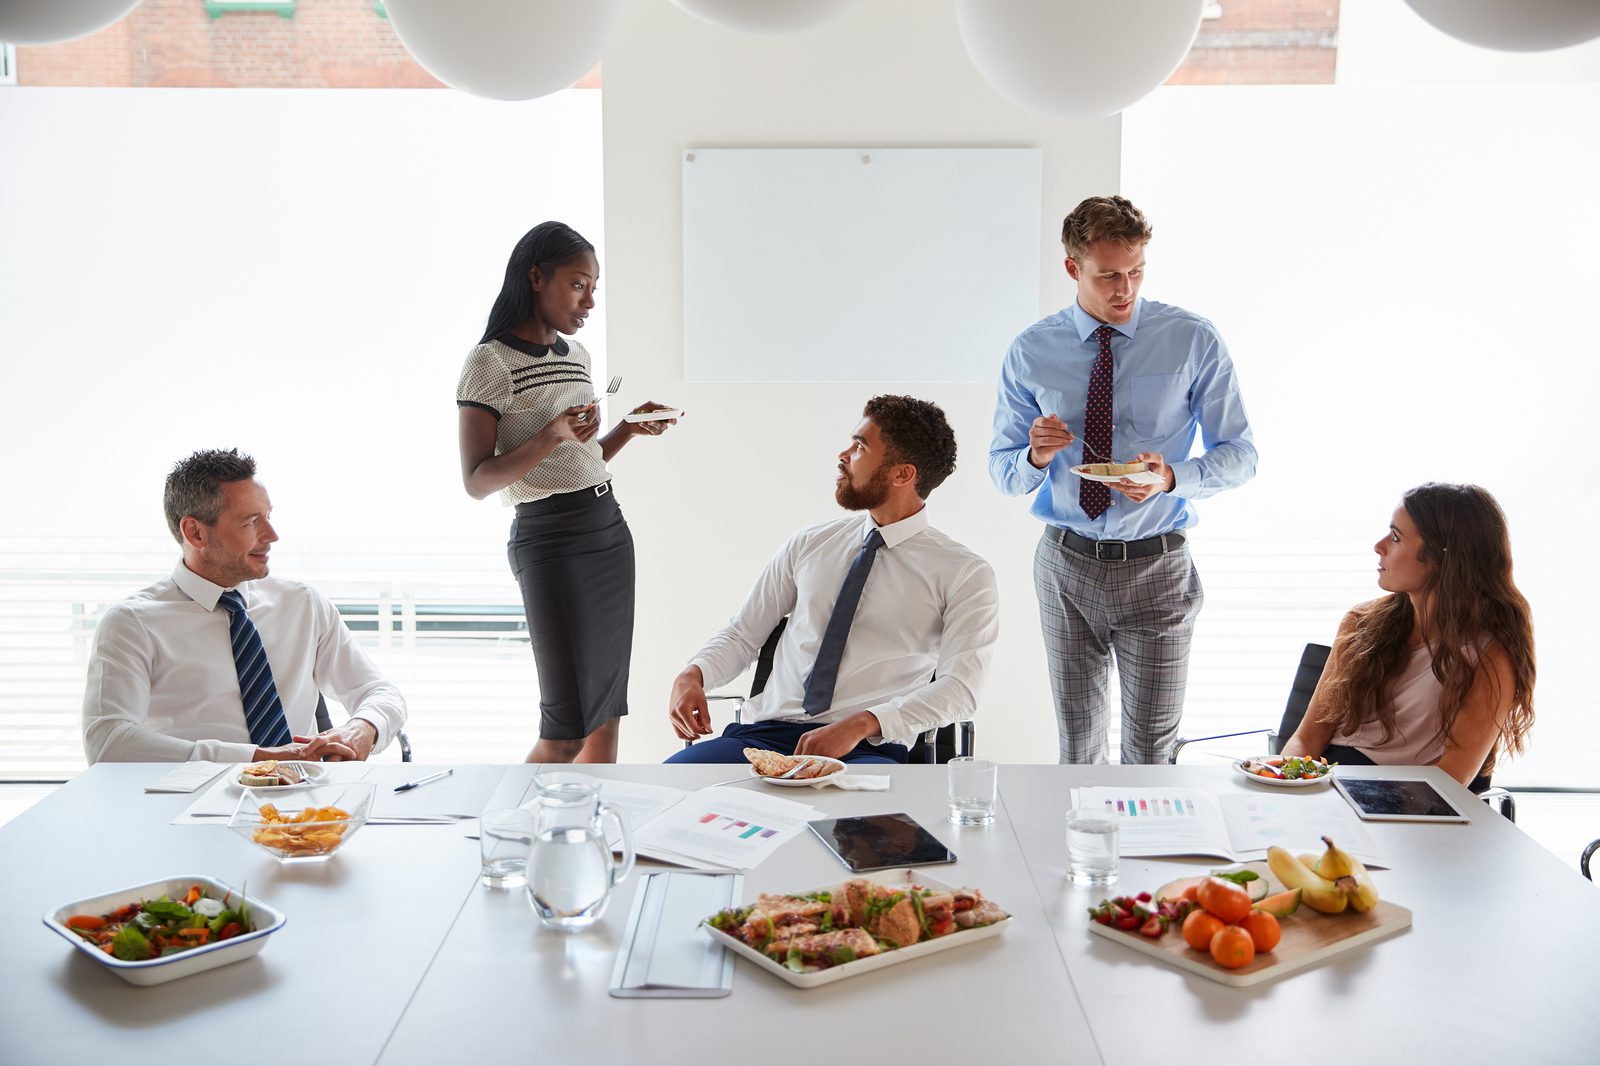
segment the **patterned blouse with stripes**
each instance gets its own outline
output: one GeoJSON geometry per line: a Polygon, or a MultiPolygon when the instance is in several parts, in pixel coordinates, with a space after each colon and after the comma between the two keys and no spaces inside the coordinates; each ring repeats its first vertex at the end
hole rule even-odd
{"type": "MultiPolygon", "coordinates": [[[[484,409],[497,417],[496,455],[514,450],[543,429],[564,409],[593,401],[595,393],[590,374],[590,355],[580,344],[559,338],[549,347],[508,336],[476,346],[466,360],[458,383],[457,404],[484,409]]],[[[595,486],[609,479],[598,437],[585,444],[563,441],[524,477],[500,492],[501,502],[507,506],[595,486]]]]}

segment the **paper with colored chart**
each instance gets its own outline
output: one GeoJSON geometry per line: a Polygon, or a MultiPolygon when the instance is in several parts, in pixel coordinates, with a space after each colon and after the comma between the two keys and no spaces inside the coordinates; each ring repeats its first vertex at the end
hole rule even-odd
{"type": "Polygon", "coordinates": [[[736,788],[714,787],[690,793],[634,831],[635,848],[639,855],[697,869],[744,870],[756,867],[781,846],[807,830],[807,822],[823,813],[809,805],[736,788]]]}
{"type": "Polygon", "coordinates": [[[1337,793],[1212,794],[1199,789],[1085,787],[1076,790],[1075,804],[1081,808],[1101,808],[1118,822],[1120,854],[1131,857],[1202,855],[1241,861],[1264,859],[1269,845],[1281,845],[1294,852],[1320,852],[1322,835],[1328,835],[1368,866],[1387,866],[1367,828],[1337,793]]]}

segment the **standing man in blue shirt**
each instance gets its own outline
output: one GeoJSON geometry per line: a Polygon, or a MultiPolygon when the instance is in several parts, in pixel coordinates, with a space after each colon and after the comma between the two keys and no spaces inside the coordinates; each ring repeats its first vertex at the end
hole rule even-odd
{"type": "Polygon", "coordinates": [[[1197,522],[1193,501],[1242,484],[1254,475],[1257,457],[1232,361],[1212,323],[1184,309],[1139,298],[1152,228],[1130,200],[1117,196],[1086,198],[1064,219],[1065,271],[1077,284],[1076,303],[1028,328],[1012,342],[1001,372],[990,457],[991,478],[1006,495],[1036,493],[1031,512],[1047,524],[1035,556],[1034,572],[1058,725],[1061,763],[1106,762],[1110,656],[1116,654],[1122,702],[1121,762],[1158,763],[1169,759],[1181,720],[1194,622],[1204,595],[1182,531],[1197,522]],[[1108,484],[1079,479],[1069,468],[1080,463],[1125,461],[1131,456],[1152,474],[1153,485],[1125,479],[1108,484]],[[1190,458],[1198,430],[1205,450],[1190,458]]]}

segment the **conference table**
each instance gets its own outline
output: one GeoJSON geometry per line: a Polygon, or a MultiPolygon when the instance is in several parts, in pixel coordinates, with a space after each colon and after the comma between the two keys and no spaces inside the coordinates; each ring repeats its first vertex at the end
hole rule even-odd
{"type": "MultiPolygon", "coordinates": [[[[942,881],[977,886],[1014,916],[1004,934],[814,989],[796,989],[740,959],[731,996],[708,999],[615,999],[607,992],[638,876],[621,885],[597,926],[577,934],[541,930],[522,892],[481,887],[471,824],[369,825],[325,865],[280,866],[221,824],[171,825],[194,797],[143,792],[168,766],[97,764],[0,830],[0,904],[10,927],[0,952],[0,1064],[266,1061],[302,1064],[433,1064],[463,1060],[569,1063],[812,1063],[839,1060],[951,1063],[1231,1063],[1254,1059],[1318,1062],[1600,1063],[1600,1012],[1592,1005],[1600,907],[1596,888],[1434,768],[1349,768],[1355,776],[1425,776],[1472,818],[1468,825],[1367,824],[1390,865],[1377,875],[1384,894],[1414,912],[1412,928],[1260,985],[1236,989],[1183,972],[1088,931],[1087,909],[1109,893],[1134,892],[1223,865],[1215,860],[1123,858],[1116,889],[1086,889],[1066,881],[1063,815],[1076,786],[1186,787],[1222,794],[1256,788],[1219,766],[1002,766],[995,824],[960,828],[946,822],[944,767],[893,766],[890,791],[802,790],[797,797],[832,816],[907,811],[949,846],[960,861],[928,871],[942,881]],[[287,914],[287,923],[255,958],[150,988],[130,986],[58,938],[39,917],[73,900],[178,875],[206,875],[240,886],[287,914]]],[[[764,891],[800,891],[842,880],[843,868],[818,840],[805,833],[745,874],[745,899],[764,891]]],[[[729,778],[728,766],[584,767],[592,776],[693,789],[729,778]]],[[[472,767],[495,805],[523,797],[536,766],[472,767]]]]}

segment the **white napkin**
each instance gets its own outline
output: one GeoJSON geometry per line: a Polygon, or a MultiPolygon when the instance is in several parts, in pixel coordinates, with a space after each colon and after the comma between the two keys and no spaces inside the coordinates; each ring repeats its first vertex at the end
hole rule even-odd
{"type": "Polygon", "coordinates": [[[208,783],[231,764],[221,764],[204,761],[194,761],[179,764],[154,782],[146,785],[144,789],[145,793],[192,793],[208,783]]]}
{"type": "Polygon", "coordinates": [[[811,783],[811,788],[818,789],[831,786],[847,790],[874,791],[884,791],[889,790],[892,778],[888,775],[871,775],[840,772],[816,780],[811,783]]]}

